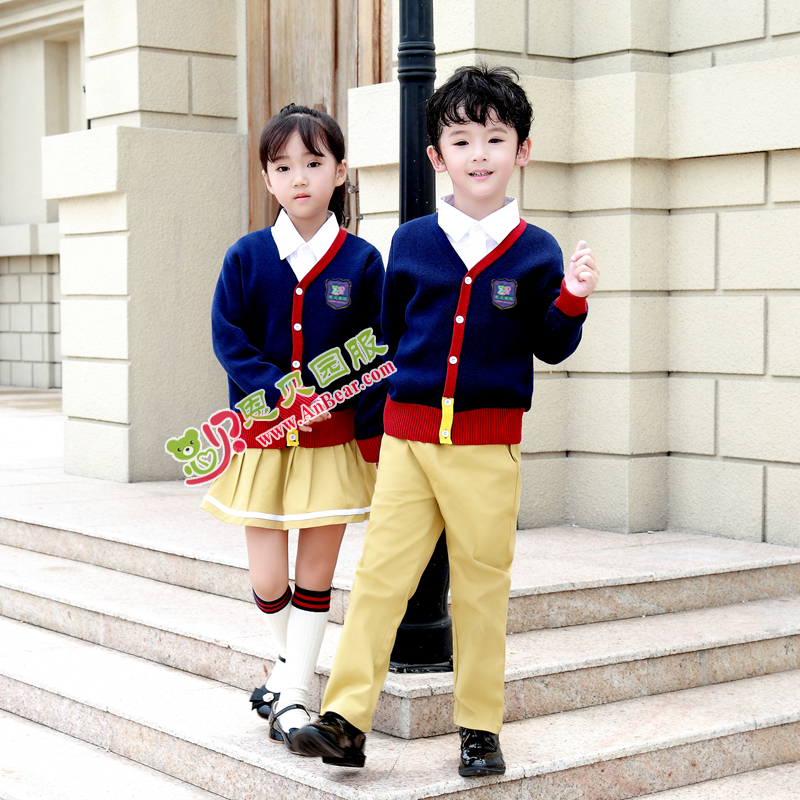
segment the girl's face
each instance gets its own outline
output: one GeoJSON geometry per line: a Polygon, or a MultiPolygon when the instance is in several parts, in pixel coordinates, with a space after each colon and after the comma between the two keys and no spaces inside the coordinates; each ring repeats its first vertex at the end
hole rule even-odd
{"type": "Polygon", "coordinates": [[[267,163],[267,170],[262,172],[267,188],[277,199],[286,211],[298,232],[308,242],[327,219],[328,205],[335,188],[343,184],[346,177],[346,162],[337,162],[331,153],[325,150],[321,156],[308,152],[298,132],[294,132],[288,139],[282,153],[273,161],[267,163]]]}

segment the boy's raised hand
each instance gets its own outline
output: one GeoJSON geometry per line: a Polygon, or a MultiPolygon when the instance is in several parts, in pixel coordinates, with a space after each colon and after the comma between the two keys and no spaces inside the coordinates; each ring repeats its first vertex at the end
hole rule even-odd
{"type": "Polygon", "coordinates": [[[575,297],[586,297],[593,292],[596,287],[599,277],[599,270],[592,251],[584,240],[578,242],[575,252],[571,257],[565,276],[566,289],[575,297]]]}

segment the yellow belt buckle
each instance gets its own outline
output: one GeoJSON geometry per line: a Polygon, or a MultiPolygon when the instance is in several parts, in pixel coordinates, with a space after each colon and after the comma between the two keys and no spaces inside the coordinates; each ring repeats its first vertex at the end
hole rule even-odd
{"type": "Polygon", "coordinates": [[[297,428],[287,432],[286,437],[286,447],[297,447],[299,443],[299,437],[297,428]]]}
{"type": "Polygon", "coordinates": [[[442,415],[439,433],[439,444],[452,445],[452,431],[453,423],[454,403],[453,398],[442,397],[442,415]]]}

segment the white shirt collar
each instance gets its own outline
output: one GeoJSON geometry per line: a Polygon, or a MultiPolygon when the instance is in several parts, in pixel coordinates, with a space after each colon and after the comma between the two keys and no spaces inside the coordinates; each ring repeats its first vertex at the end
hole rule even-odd
{"type": "Polygon", "coordinates": [[[330,248],[339,232],[339,225],[333,212],[329,211],[326,221],[312,238],[307,243],[297,231],[286,212],[282,209],[271,231],[281,259],[286,259],[305,245],[310,248],[314,256],[314,263],[318,262],[330,248]]]}
{"type": "Polygon", "coordinates": [[[474,225],[481,228],[490,239],[499,244],[519,223],[520,219],[518,205],[515,198],[506,196],[504,206],[481,220],[475,220],[453,206],[454,195],[450,194],[440,198],[438,205],[438,224],[447,235],[456,242],[461,240],[474,225]]]}

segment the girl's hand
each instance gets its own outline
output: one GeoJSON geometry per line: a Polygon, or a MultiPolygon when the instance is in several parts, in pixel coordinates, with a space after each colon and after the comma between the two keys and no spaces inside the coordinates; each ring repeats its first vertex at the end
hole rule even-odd
{"type": "Polygon", "coordinates": [[[331,413],[326,411],[310,419],[305,421],[305,423],[298,426],[301,431],[307,432],[311,432],[313,425],[331,418],[331,413]]]}
{"type": "Polygon", "coordinates": [[[586,297],[593,292],[596,287],[599,277],[599,270],[592,251],[584,240],[580,240],[572,257],[565,276],[565,284],[567,289],[574,297],[586,297]]]}

